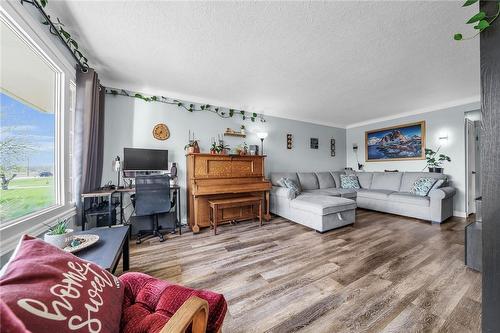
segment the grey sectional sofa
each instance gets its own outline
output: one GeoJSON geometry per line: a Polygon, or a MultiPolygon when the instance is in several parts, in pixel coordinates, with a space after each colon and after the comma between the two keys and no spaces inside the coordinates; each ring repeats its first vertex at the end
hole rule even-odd
{"type": "MultiPolygon", "coordinates": [[[[308,216],[304,213],[308,204],[321,203],[323,212],[328,212],[329,201],[324,197],[338,197],[343,199],[342,204],[331,202],[331,206],[347,205],[355,202],[358,207],[422,219],[436,223],[440,223],[453,215],[453,197],[457,191],[452,187],[447,185],[447,175],[423,172],[356,172],[361,188],[357,189],[341,189],[340,184],[340,174],[346,174],[342,171],[334,171],[331,172],[271,173],[270,178],[273,185],[270,196],[270,208],[271,212],[320,231],[324,231],[347,224],[350,219],[338,220],[327,225],[318,223],[317,216],[308,216]],[[410,193],[411,187],[419,177],[428,177],[443,179],[444,183],[438,188],[434,188],[430,191],[428,196],[420,196],[410,193]],[[283,177],[291,178],[301,186],[301,194],[294,198],[288,190],[279,186],[278,180],[283,177]],[[316,200],[310,196],[317,196],[316,200]]],[[[316,214],[320,212],[316,208],[316,214]]]]}

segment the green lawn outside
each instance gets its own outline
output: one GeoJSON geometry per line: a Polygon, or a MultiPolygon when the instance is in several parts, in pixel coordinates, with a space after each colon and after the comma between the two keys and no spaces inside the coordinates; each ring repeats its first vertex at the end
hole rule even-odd
{"type": "Polygon", "coordinates": [[[55,203],[55,199],[53,177],[45,177],[41,178],[14,178],[9,185],[9,190],[0,190],[0,222],[8,221],[28,214],[47,207],[55,203]]]}

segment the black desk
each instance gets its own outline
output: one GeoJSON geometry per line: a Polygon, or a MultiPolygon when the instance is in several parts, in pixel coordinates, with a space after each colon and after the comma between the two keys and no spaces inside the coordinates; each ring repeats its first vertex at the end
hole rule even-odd
{"type": "Polygon", "coordinates": [[[116,207],[113,203],[112,197],[115,192],[115,189],[102,189],[98,190],[81,194],[81,207],[82,230],[85,230],[86,219],[87,213],[91,213],[91,215],[107,215],[108,223],[110,227],[113,223],[113,211],[116,207]],[[101,202],[103,198],[108,198],[108,205],[103,207],[99,209],[92,208],[85,208],[85,200],[90,198],[95,199],[101,202]]]}
{"type": "Polygon", "coordinates": [[[74,235],[83,234],[94,234],[99,236],[99,239],[97,243],[85,249],[75,253],[74,254],[78,257],[94,263],[98,265],[112,273],[114,273],[121,257],[123,256],[123,271],[129,270],[129,238],[130,226],[116,225],[118,226],[94,228],[85,231],[75,232],[74,235]]]}
{"type": "MultiPolygon", "coordinates": [[[[182,217],[181,212],[180,185],[171,185],[170,190],[175,192],[176,196],[175,213],[176,219],[175,224],[179,229],[179,235],[183,234],[181,230],[182,229],[181,220],[182,217]]],[[[124,216],[123,201],[123,193],[127,193],[130,195],[135,193],[135,187],[127,187],[123,188],[115,189],[115,193],[120,193],[120,221],[123,225],[124,221],[123,216],[124,216]]]]}
{"type": "MultiPolygon", "coordinates": [[[[113,197],[115,194],[119,194],[120,222],[123,226],[124,221],[123,196],[124,193],[132,194],[135,193],[135,187],[125,187],[123,188],[98,190],[81,194],[82,214],[82,230],[85,230],[86,216],[88,213],[95,214],[106,214],[108,218],[108,225],[111,226],[113,221],[113,210],[115,210],[117,206],[113,202],[113,197]],[[91,208],[89,209],[85,209],[85,200],[91,198],[108,198],[108,205],[103,209],[94,213],[91,208]]],[[[171,185],[170,189],[176,193],[175,215],[176,217],[175,225],[179,228],[179,235],[182,235],[181,227],[182,229],[181,221],[182,217],[181,210],[181,204],[180,185],[171,185]]]]}

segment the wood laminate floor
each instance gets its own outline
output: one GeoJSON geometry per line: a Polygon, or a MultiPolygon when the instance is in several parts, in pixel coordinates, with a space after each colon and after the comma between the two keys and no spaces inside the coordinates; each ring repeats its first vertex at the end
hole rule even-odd
{"type": "Polygon", "coordinates": [[[277,216],[260,228],[257,222],[242,222],[237,225],[222,225],[216,237],[207,229],[196,235],[188,232],[179,237],[170,235],[166,242],[160,243],[155,239],[139,244],[131,243],[131,270],[144,272],[153,276],[196,288],[210,289],[224,294],[229,305],[223,328],[225,333],[236,332],[479,332],[481,323],[481,275],[463,266],[465,219],[453,218],[440,226],[414,219],[358,209],[356,224],[322,234],[277,216]]]}

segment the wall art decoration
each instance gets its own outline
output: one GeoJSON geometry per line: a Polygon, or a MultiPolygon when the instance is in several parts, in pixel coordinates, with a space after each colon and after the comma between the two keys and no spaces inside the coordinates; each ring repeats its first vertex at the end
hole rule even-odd
{"type": "Polygon", "coordinates": [[[287,149],[292,149],[292,134],[287,134],[287,149]]]}
{"type": "Polygon", "coordinates": [[[319,145],[319,139],[317,138],[310,138],[310,148],[313,149],[318,149],[319,145]]]}
{"type": "Polygon", "coordinates": [[[335,146],[335,139],[332,138],[330,143],[331,153],[331,157],[335,157],[336,154],[335,149],[336,151],[335,146]]]}
{"type": "Polygon", "coordinates": [[[166,124],[160,123],[156,125],[155,125],[153,129],[153,136],[155,139],[163,141],[168,139],[170,136],[170,132],[166,124]]]}
{"type": "Polygon", "coordinates": [[[425,121],[406,124],[368,131],[365,132],[365,156],[367,162],[376,161],[405,160],[418,160],[425,159],[425,121]]]}

